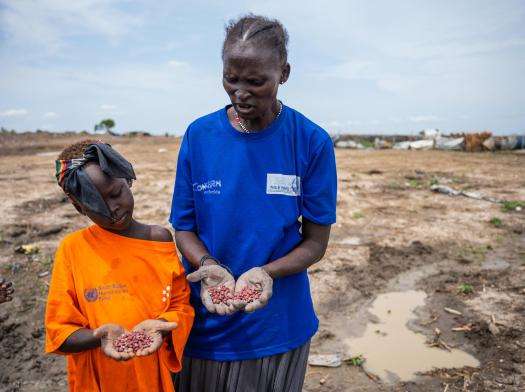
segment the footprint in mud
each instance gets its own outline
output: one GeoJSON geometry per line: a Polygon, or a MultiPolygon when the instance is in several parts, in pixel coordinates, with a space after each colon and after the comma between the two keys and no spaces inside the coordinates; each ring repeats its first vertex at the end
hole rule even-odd
{"type": "Polygon", "coordinates": [[[22,203],[16,207],[18,211],[21,215],[31,215],[53,210],[54,209],[67,202],[67,198],[64,194],[51,197],[47,198],[39,198],[27,201],[22,203]]]}

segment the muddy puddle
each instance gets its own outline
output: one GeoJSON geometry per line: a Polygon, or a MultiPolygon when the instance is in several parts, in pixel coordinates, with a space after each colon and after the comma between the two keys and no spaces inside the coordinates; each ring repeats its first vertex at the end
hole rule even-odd
{"type": "Polygon", "coordinates": [[[365,359],[364,365],[365,370],[376,375],[386,382],[407,381],[414,379],[418,373],[429,371],[435,368],[460,368],[466,366],[476,367],[480,365],[478,360],[466,352],[456,349],[449,352],[441,349],[429,347],[426,343],[427,338],[421,334],[414,332],[408,328],[409,321],[415,318],[414,310],[425,303],[426,294],[422,291],[411,290],[402,292],[394,292],[378,295],[368,311],[375,317],[377,322],[369,323],[364,333],[361,337],[347,339],[345,343],[350,348],[352,355],[362,354],[365,359]]]}

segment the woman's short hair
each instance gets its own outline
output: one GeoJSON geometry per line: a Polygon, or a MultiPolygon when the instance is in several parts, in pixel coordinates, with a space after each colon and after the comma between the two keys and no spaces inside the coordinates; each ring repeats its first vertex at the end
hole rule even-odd
{"type": "Polygon", "coordinates": [[[230,20],[225,29],[226,35],[223,45],[222,54],[223,58],[226,51],[233,45],[240,42],[248,42],[257,45],[264,45],[274,50],[279,57],[282,65],[287,64],[287,54],[288,34],[281,22],[276,19],[271,19],[265,16],[255,15],[250,13],[242,16],[236,19],[230,20]]]}

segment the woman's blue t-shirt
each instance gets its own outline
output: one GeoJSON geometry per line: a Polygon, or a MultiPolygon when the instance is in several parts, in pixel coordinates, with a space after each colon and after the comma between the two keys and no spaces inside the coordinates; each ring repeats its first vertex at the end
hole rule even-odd
{"type": "MultiPolygon", "coordinates": [[[[330,137],[324,130],[295,110],[284,106],[281,115],[265,129],[256,133],[241,133],[232,127],[227,117],[227,107],[198,119],[190,125],[185,134],[180,148],[170,221],[176,231],[195,231],[210,253],[230,268],[236,278],[249,269],[262,266],[287,254],[301,242],[301,217],[321,225],[329,225],[335,222],[337,178],[333,145],[330,137]]],[[[273,295],[266,306],[252,313],[238,312],[227,317],[209,313],[200,301],[200,283],[191,283],[191,300],[196,312],[193,328],[185,349],[185,356],[223,361],[253,359],[277,354],[299,347],[314,335],[318,327],[318,320],[314,312],[307,273],[304,272],[274,280],[273,295]]],[[[182,258],[187,271],[193,270],[188,261],[182,258]]]]}

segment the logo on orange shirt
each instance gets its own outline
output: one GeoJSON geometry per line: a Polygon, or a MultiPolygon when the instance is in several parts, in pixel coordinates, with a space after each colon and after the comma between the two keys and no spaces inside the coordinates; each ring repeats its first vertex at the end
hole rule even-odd
{"type": "Polygon", "coordinates": [[[89,302],[93,302],[98,300],[101,301],[111,300],[113,296],[118,295],[129,294],[129,290],[125,284],[117,283],[113,283],[109,284],[103,285],[96,287],[83,290],[85,299],[89,302]]]}
{"type": "Polygon", "coordinates": [[[91,289],[86,289],[84,292],[85,299],[89,302],[93,302],[97,300],[98,298],[98,290],[95,288],[91,289]]]}

